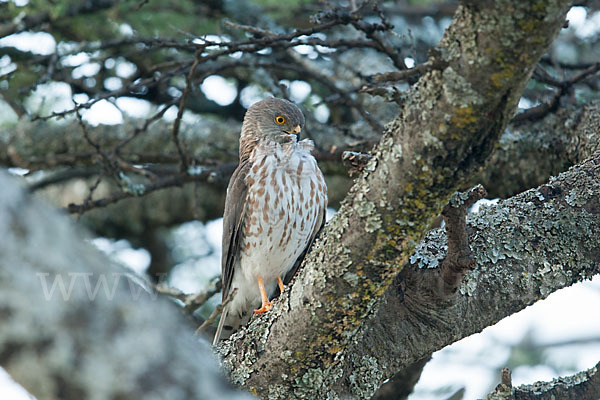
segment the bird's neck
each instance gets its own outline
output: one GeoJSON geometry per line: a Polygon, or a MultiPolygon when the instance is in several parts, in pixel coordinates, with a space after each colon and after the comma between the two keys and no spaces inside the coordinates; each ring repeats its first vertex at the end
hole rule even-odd
{"type": "Polygon", "coordinates": [[[252,156],[254,149],[261,145],[270,146],[274,144],[279,144],[285,153],[289,153],[297,142],[297,138],[296,135],[281,135],[269,138],[270,139],[259,139],[251,133],[257,128],[249,124],[244,123],[240,137],[239,154],[240,163],[242,163],[249,160],[252,156]]]}

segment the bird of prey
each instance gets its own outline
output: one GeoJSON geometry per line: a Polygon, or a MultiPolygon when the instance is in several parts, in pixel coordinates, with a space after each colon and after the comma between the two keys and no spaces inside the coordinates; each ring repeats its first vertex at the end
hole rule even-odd
{"type": "Polygon", "coordinates": [[[253,313],[258,314],[268,311],[272,305],[271,297],[284,290],[284,283],[288,283],[324,222],[327,202],[327,190],[323,175],[311,153],[314,145],[310,139],[298,140],[305,121],[302,111],[292,102],[276,98],[267,98],[251,106],[245,114],[240,138],[239,153],[240,162],[228,185],[223,222],[222,255],[222,279],[223,285],[222,300],[225,304],[213,343],[228,337],[243,324],[247,323],[253,313]],[[237,289],[230,302],[226,303],[228,296],[237,289]]]}

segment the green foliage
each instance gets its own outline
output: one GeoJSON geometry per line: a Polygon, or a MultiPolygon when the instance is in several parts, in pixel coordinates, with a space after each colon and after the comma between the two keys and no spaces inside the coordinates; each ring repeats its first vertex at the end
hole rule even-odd
{"type": "Polygon", "coordinates": [[[111,10],[111,16],[115,22],[121,23],[125,23],[131,26],[138,36],[147,37],[167,37],[180,36],[180,32],[182,31],[196,35],[215,34],[217,30],[218,21],[200,14],[200,10],[196,6],[195,2],[187,0],[174,3],[166,2],[150,2],[138,10],[133,10],[130,3],[120,3],[115,9],[111,10]]]}

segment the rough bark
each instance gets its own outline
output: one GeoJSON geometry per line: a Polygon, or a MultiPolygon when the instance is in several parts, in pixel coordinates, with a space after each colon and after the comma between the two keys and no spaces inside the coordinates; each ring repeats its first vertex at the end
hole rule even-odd
{"type": "MultiPolygon", "coordinates": [[[[402,368],[399,360],[379,363],[381,353],[386,353],[390,342],[381,347],[364,342],[367,323],[381,305],[383,295],[406,263],[434,217],[439,213],[453,191],[484,163],[512,115],[522,91],[536,63],[561,28],[569,2],[552,1],[533,4],[515,1],[498,1],[461,5],[438,48],[445,67],[425,74],[407,96],[398,117],[390,123],[369,164],[350,192],[341,208],[314,246],[290,291],[286,292],[271,312],[257,319],[251,326],[220,346],[219,351],[233,381],[267,398],[303,398],[370,397],[384,379],[402,368]],[[360,357],[359,351],[372,354],[360,357]]],[[[427,354],[422,352],[418,358],[412,357],[410,349],[400,359],[415,361],[427,354]]],[[[380,340],[393,334],[385,331],[380,340]]]]}
{"type": "MultiPolygon", "coordinates": [[[[398,371],[404,371],[426,356],[457,340],[478,332],[485,328],[562,288],[600,273],[600,244],[596,239],[600,233],[600,152],[594,157],[553,179],[549,183],[484,210],[468,219],[469,238],[478,266],[476,270],[468,273],[455,300],[445,298],[438,268],[446,254],[446,238],[443,229],[431,230],[419,245],[409,264],[383,295],[383,301],[375,316],[367,322],[363,332],[354,338],[348,348],[349,357],[342,358],[333,377],[327,370],[313,376],[334,393],[345,388],[351,397],[365,398],[385,380],[398,371]]],[[[253,336],[257,332],[272,341],[270,324],[276,325],[280,316],[273,321],[258,320],[248,329],[253,336]]],[[[293,298],[284,297],[281,313],[293,313],[293,298]]],[[[234,372],[233,377],[252,372],[252,365],[244,365],[244,370],[234,372]]],[[[263,357],[274,357],[266,353],[258,353],[263,357]]],[[[244,334],[237,334],[236,339],[245,338],[244,334]]],[[[293,331],[298,334],[297,323],[293,331]]]]}
{"type": "MultiPolygon", "coordinates": [[[[101,274],[109,274],[109,288],[113,272],[121,272],[81,239],[81,234],[69,222],[19,190],[11,179],[1,176],[2,188],[0,215],[3,241],[0,248],[0,300],[3,323],[0,329],[0,361],[18,381],[40,398],[94,398],[81,391],[110,387],[127,397],[149,395],[136,385],[142,385],[147,391],[157,389],[145,380],[147,376],[161,385],[161,390],[182,390],[185,397],[199,393],[207,398],[232,395],[220,392],[213,386],[202,386],[203,392],[184,391],[191,385],[206,385],[203,374],[210,373],[207,379],[218,380],[211,369],[198,361],[206,359],[206,348],[180,335],[173,341],[173,329],[187,325],[171,307],[142,295],[135,299],[127,281],[117,287],[111,301],[107,301],[102,287],[95,301],[89,301],[88,291],[81,282],[75,286],[70,301],[64,301],[56,294],[46,302],[39,273],[68,278],[74,273],[90,274],[90,290],[94,290],[101,274]],[[116,351],[106,352],[107,342],[118,347],[116,351]],[[161,357],[167,357],[170,363],[161,370],[161,357]],[[137,371],[144,376],[139,380],[133,379],[137,371]]],[[[409,366],[411,357],[443,347],[448,342],[476,331],[572,282],[590,277],[600,271],[600,244],[596,239],[600,233],[600,154],[541,187],[483,211],[469,221],[472,248],[481,267],[468,275],[457,302],[449,308],[436,300],[435,273],[445,254],[445,236],[441,230],[431,231],[417,249],[413,263],[386,293],[382,306],[361,337],[357,335],[354,347],[359,351],[346,361],[346,370],[353,373],[341,380],[354,387],[352,397],[361,397],[360,387],[375,385],[398,366],[385,363],[407,353],[399,362],[409,366]]],[[[586,390],[596,387],[589,373],[590,383],[586,390]]],[[[257,325],[266,328],[265,320],[257,325]]]]}
{"type": "Polygon", "coordinates": [[[431,359],[431,355],[430,355],[418,361],[397,373],[397,374],[390,378],[389,382],[384,383],[377,391],[372,400],[403,400],[408,399],[419,379],[425,366],[431,359]]]}
{"type": "Polygon", "coordinates": [[[358,360],[370,360],[383,379],[395,371],[402,370],[423,357],[459,339],[477,332],[549,295],[553,291],[591,277],[600,272],[600,244],[596,239],[600,233],[600,153],[596,153],[594,157],[551,180],[549,183],[516,196],[468,218],[469,241],[478,265],[476,270],[468,273],[461,286],[460,293],[454,301],[445,300],[440,294],[442,288],[439,284],[438,268],[446,254],[446,238],[442,229],[430,231],[411,258],[411,262],[384,295],[384,300],[375,317],[368,322],[364,334],[351,349],[358,360]]]}
{"type": "Polygon", "coordinates": [[[597,365],[589,369],[570,376],[557,378],[549,382],[541,382],[513,387],[510,381],[506,383],[504,377],[502,383],[497,387],[495,391],[486,397],[486,400],[557,400],[555,399],[567,400],[600,399],[600,362],[597,365]]]}
{"type": "Polygon", "coordinates": [[[221,377],[208,345],[193,339],[191,327],[173,305],[144,291],[137,280],[81,238],[86,236],[72,221],[32,197],[4,172],[0,172],[0,238],[0,317],[0,363],[13,378],[39,399],[123,399],[128,398],[161,399],[201,399],[246,398],[250,396],[232,391],[221,377]],[[62,296],[58,285],[52,289],[55,278],[63,279],[67,296],[62,296]]]}

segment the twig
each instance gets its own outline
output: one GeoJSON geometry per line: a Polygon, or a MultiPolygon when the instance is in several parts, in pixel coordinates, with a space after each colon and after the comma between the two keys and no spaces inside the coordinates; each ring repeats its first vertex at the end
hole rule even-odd
{"type": "Polygon", "coordinates": [[[494,393],[497,397],[509,399],[514,397],[512,382],[512,375],[510,369],[504,367],[501,371],[501,383],[496,386],[494,393]]]}
{"type": "Polygon", "coordinates": [[[420,76],[429,71],[438,69],[442,69],[446,67],[447,63],[441,60],[437,59],[431,59],[421,64],[417,65],[413,68],[401,71],[395,71],[386,73],[376,74],[372,76],[372,80],[376,82],[404,81],[416,76],[420,76]]]}
{"type": "Polygon", "coordinates": [[[134,139],[141,133],[146,132],[150,125],[154,122],[160,119],[172,105],[177,101],[173,100],[164,105],[159,111],[145,121],[142,127],[137,127],[131,135],[123,140],[115,146],[115,153],[119,154],[120,150],[134,139]]]}
{"type": "Polygon", "coordinates": [[[543,68],[539,67],[536,71],[536,79],[540,79],[543,82],[558,87],[558,89],[549,101],[528,109],[515,116],[512,122],[535,121],[545,117],[548,113],[555,112],[559,107],[561,97],[568,93],[572,86],[592,76],[600,71],[600,62],[596,62],[579,73],[564,81],[558,81],[550,77],[550,76],[543,68]]]}
{"type": "Polygon", "coordinates": [[[185,103],[190,91],[192,79],[199,62],[202,51],[200,49],[196,54],[192,65],[186,78],[186,85],[180,99],[177,117],[174,122],[172,133],[172,138],[180,157],[181,165],[181,171],[183,172],[187,171],[189,163],[187,155],[180,143],[178,135],[181,121],[184,110],[185,103]]]}
{"type": "Polygon", "coordinates": [[[76,204],[72,203],[67,206],[66,211],[70,213],[77,213],[81,214],[92,209],[105,207],[127,198],[136,197],[158,190],[174,186],[180,186],[189,182],[212,182],[217,181],[220,176],[227,175],[233,172],[237,163],[227,163],[218,167],[206,169],[201,174],[194,174],[182,173],[164,178],[155,182],[142,186],[136,191],[123,191],[114,193],[108,197],[89,202],[88,204],[76,204]]]}
{"type": "MultiPolygon", "coordinates": [[[[103,174],[99,174],[101,175],[98,175],[94,183],[90,186],[88,190],[88,194],[83,202],[83,204],[87,204],[92,200],[93,194],[98,187],[102,180],[103,176],[103,174]]],[[[82,214],[78,214],[76,219],[78,222],[82,214]]]]}
{"type": "Polygon", "coordinates": [[[116,179],[118,179],[117,176],[118,175],[111,157],[102,150],[99,144],[94,141],[89,134],[87,127],[83,120],[79,110],[76,110],[75,113],[79,124],[82,129],[85,138],[88,143],[94,148],[96,152],[100,157],[107,171],[116,179]]]}
{"type": "Polygon", "coordinates": [[[139,11],[143,6],[149,2],[149,0],[142,0],[136,5],[135,10],[135,11],[139,11]]]}
{"type": "Polygon", "coordinates": [[[245,31],[260,36],[277,36],[277,34],[273,32],[267,30],[252,26],[235,23],[229,20],[226,20],[222,22],[224,26],[233,29],[237,29],[245,31]]]}
{"type": "Polygon", "coordinates": [[[378,31],[392,31],[393,26],[385,17],[385,16],[379,7],[375,3],[373,9],[380,18],[381,20],[381,24],[372,24],[360,19],[356,19],[352,21],[352,25],[358,30],[363,32],[370,39],[377,43],[378,49],[388,56],[399,70],[406,70],[407,67],[401,55],[400,49],[393,48],[386,40],[379,35],[378,31]]]}
{"type": "Polygon", "coordinates": [[[180,301],[184,304],[184,307],[187,311],[192,312],[203,305],[206,301],[221,290],[222,286],[221,277],[217,277],[212,279],[203,291],[197,293],[189,294],[184,293],[178,289],[160,284],[155,285],[154,288],[158,293],[172,297],[180,301]]]}
{"type": "Polygon", "coordinates": [[[231,302],[234,297],[237,293],[238,288],[235,288],[229,295],[223,304],[219,304],[211,314],[208,319],[197,328],[194,334],[195,335],[201,332],[214,323],[219,314],[221,314],[225,306],[231,302]]]}

